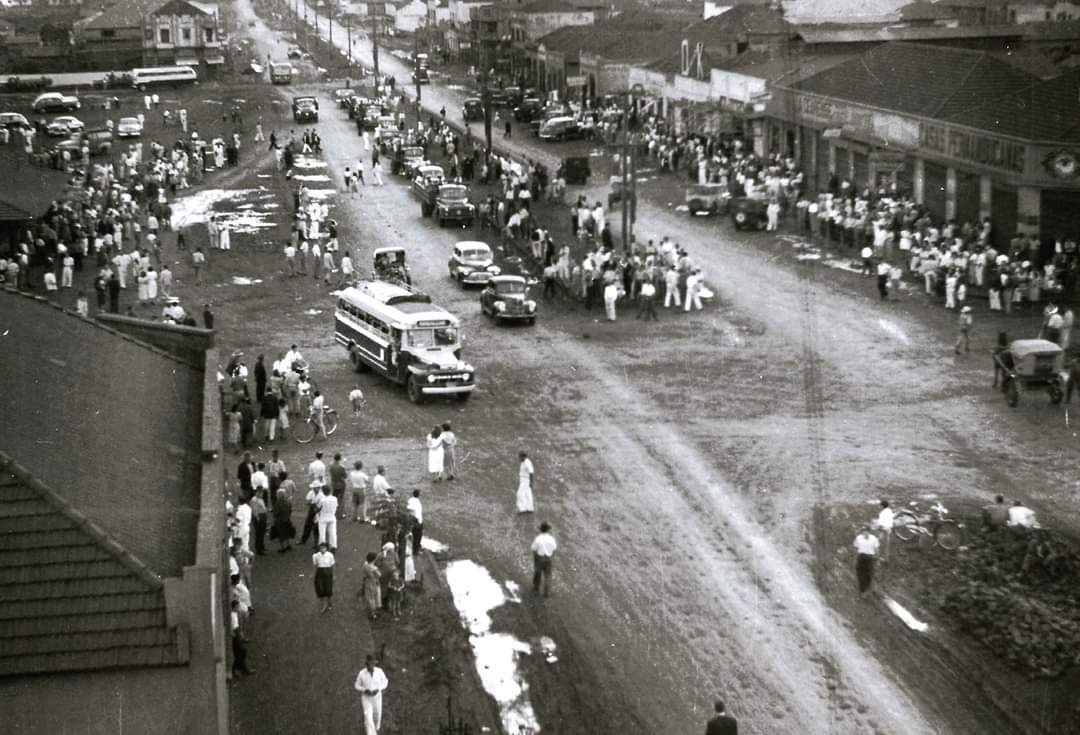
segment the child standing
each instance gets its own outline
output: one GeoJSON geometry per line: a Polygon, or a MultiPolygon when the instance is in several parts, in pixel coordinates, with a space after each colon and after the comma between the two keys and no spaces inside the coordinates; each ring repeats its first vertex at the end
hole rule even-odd
{"type": "Polygon", "coordinates": [[[959,333],[955,346],[955,353],[960,354],[962,345],[964,354],[969,352],[969,337],[971,328],[973,323],[973,319],[970,306],[963,306],[960,311],[958,322],[959,333]]]}
{"type": "Polygon", "coordinates": [[[388,603],[389,611],[395,620],[400,619],[402,601],[404,595],[405,583],[399,572],[396,569],[392,574],[391,578],[388,584],[388,603]]]}
{"type": "Polygon", "coordinates": [[[361,410],[364,400],[362,392],[358,385],[355,385],[353,389],[349,394],[349,400],[352,406],[353,411],[353,415],[357,417],[360,416],[361,410]]]}

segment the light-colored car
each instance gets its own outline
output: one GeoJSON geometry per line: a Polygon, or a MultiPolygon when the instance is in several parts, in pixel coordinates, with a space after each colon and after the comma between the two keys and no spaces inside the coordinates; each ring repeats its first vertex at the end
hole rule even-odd
{"type": "Polygon", "coordinates": [[[552,118],[546,121],[540,126],[539,133],[539,139],[547,141],[559,141],[582,137],[581,129],[575,118],[566,116],[552,118]]]}
{"type": "Polygon", "coordinates": [[[10,112],[0,113],[0,127],[4,127],[10,130],[18,128],[30,128],[32,127],[26,117],[20,113],[10,112]]]}
{"type": "Polygon", "coordinates": [[[81,105],[78,97],[65,95],[57,92],[47,92],[38,96],[33,103],[32,108],[35,113],[64,112],[72,111],[80,109],[81,105]]]}
{"type": "Polygon", "coordinates": [[[494,276],[499,274],[500,270],[494,263],[493,255],[490,247],[486,243],[478,241],[462,241],[455,244],[448,266],[450,276],[456,280],[462,285],[480,285],[485,284],[494,276]]]}
{"type": "Polygon", "coordinates": [[[72,116],[59,116],[50,121],[45,128],[48,135],[56,137],[64,137],[76,132],[83,130],[85,126],[83,122],[77,118],[72,116]]]}
{"type": "Polygon", "coordinates": [[[116,128],[116,133],[118,137],[140,137],[143,131],[143,126],[137,117],[124,117],[119,119],[116,128]]]}
{"type": "Polygon", "coordinates": [[[537,303],[528,297],[528,283],[525,277],[515,275],[498,275],[490,278],[480,297],[481,312],[498,321],[523,321],[531,325],[535,323],[537,303]]]}

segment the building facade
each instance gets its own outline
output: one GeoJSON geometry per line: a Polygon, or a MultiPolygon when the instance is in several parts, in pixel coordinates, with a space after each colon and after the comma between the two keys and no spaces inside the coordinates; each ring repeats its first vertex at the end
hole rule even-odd
{"type": "Polygon", "coordinates": [[[222,40],[217,17],[186,0],[170,0],[146,16],[144,23],[143,65],[148,66],[177,65],[189,65],[200,71],[200,77],[214,74],[214,69],[225,62],[222,40]]]}

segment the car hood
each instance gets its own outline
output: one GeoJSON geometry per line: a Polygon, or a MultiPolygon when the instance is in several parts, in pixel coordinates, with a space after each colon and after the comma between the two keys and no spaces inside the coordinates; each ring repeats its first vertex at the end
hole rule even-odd
{"type": "Polygon", "coordinates": [[[434,348],[416,351],[414,355],[430,367],[446,370],[466,370],[468,366],[457,358],[452,350],[441,348],[434,348]]]}

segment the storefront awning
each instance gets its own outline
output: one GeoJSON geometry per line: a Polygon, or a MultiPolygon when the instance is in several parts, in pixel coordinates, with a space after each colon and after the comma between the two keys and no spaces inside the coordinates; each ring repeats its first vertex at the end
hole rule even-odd
{"type": "Polygon", "coordinates": [[[205,63],[209,65],[219,65],[225,63],[225,59],[223,55],[216,55],[216,56],[205,57],[205,63]]]}

